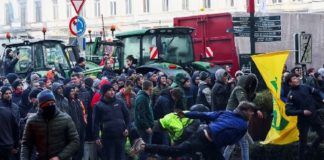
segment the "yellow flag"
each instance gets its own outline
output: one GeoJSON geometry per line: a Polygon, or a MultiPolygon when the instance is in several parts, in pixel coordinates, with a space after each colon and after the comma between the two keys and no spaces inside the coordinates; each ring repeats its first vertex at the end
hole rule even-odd
{"type": "Polygon", "coordinates": [[[285,104],[280,98],[282,75],[283,68],[289,54],[289,51],[282,51],[278,52],[263,54],[252,56],[253,61],[254,61],[266,84],[273,96],[273,118],[271,127],[265,140],[262,144],[274,144],[281,145],[288,144],[293,142],[298,141],[298,137],[299,133],[296,126],[297,120],[297,116],[287,116],[285,113],[285,104]]]}

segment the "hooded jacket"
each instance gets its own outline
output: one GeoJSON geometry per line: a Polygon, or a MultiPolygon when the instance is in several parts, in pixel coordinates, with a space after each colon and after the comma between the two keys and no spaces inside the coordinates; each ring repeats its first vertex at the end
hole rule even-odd
{"type": "Polygon", "coordinates": [[[10,109],[13,114],[15,117],[17,123],[19,123],[20,119],[19,107],[14,103],[11,102],[13,101],[7,102],[3,101],[5,100],[0,100],[0,107],[4,107],[10,109]]]}
{"type": "Polygon", "coordinates": [[[208,107],[209,108],[211,108],[212,103],[212,99],[211,94],[212,96],[211,90],[208,85],[205,81],[201,81],[199,84],[199,89],[198,91],[196,103],[198,104],[202,104],[208,107]]]}
{"type": "Polygon", "coordinates": [[[139,92],[136,97],[135,106],[135,126],[140,130],[145,130],[149,128],[153,128],[154,124],[154,117],[152,108],[150,105],[150,99],[149,95],[145,92],[141,90],[139,92]]]}
{"type": "Polygon", "coordinates": [[[52,86],[52,90],[54,94],[56,101],[57,108],[61,110],[60,111],[64,112],[68,112],[67,111],[69,107],[68,99],[63,96],[65,95],[61,95],[57,93],[57,89],[60,87],[63,87],[63,84],[57,83],[53,83],[52,86]]]}
{"type": "Polygon", "coordinates": [[[170,88],[162,91],[160,96],[158,97],[157,101],[154,106],[153,109],[154,119],[157,120],[164,117],[166,115],[174,111],[176,105],[174,100],[172,99],[170,91],[172,89],[170,88]]]}
{"type": "Polygon", "coordinates": [[[185,113],[185,117],[193,119],[199,119],[205,121],[211,121],[208,125],[212,142],[217,148],[225,147],[225,146],[234,144],[238,142],[246,133],[248,128],[248,124],[246,119],[237,113],[225,111],[226,112],[189,112],[185,113]]]}
{"type": "Polygon", "coordinates": [[[226,110],[233,111],[238,105],[241,101],[253,101],[256,95],[256,89],[258,84],[258,80],[255,74],[250,74],[248,75],[244,75],[239,78],[237,85],[232,91],[227,104],[226,109],[226,110]]]}
{"type": "Polygon", "coordinates": [[[75,152],[79,150],[79,145],[80,143],[78,134],[74,124],[70,116],[58,110],[57,109],[53,118],[49,120],[44,119],[40,112],[30,117],[27,121],[22,141],[22,146],[20,158],[22,160],[29,160],[35,145],[38,155],[38,159],[42,160],[49,159],[53,157],[58,156],[62,160],[66,160],[72,157],[75,152]]]}
{"type": "Polygon", "coordinates": [[[196,102],[198,91],[198,84],[195,83],[196,78],[199,77],[199,72],[197,71],[195,72],[194,72],[191,79],[192,83],[191,84],[191,88],[193,95],[194,104],[197,104],[194,102],[196,102]]]}
{"type": "Polygon", "coordinates": [[[127,108],[129,112],[129,116],[130,122],[134,122],[134,118],[135,104],[136,95],[134,91],[133,91],[127,95],[125,92],[125,89],[121,89],[120,92],[119,91],[116,95],[116,98],[124,102],[125,103],[127,108]],[[130,100],[130,104],[127,104],[126,100],[126,96],[129,96],[130,100]]]}
{"type": "Polygon", "coordinates": [[[226,84],[225,83],[223,80],[224,74],[226,73],[224,69],[219,69],[221,70],[217,71],[215,75],[216,81],[212,89],[212,110],[215,111],[221,111],[226,109],[226,107],[228,100],[230,96],[230,86],[226,84]]]}

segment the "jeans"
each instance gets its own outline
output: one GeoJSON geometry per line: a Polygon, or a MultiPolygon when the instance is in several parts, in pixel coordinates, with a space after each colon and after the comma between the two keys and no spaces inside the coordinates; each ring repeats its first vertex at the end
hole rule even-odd
{"type": "Polygon", "coordinates": [[[192,137],[176,146],[161,145],[157,145],[153,144],[149,145],[149,144],[145,145],[145,151],[143,152],[152,153],[156,153],[160,155],[167,156],[175,157],[182,156],[188,154],[193,154],[197,152],[202,152],[205,159],[208,160],[224,160],[224,157],[222,156],[221,149],[217,147],[210,142],[206,138],[203,130],[197,132],[195,132],[192,137]]]}
{"type": "MultiPolygon", "coordinates": [[[[242,160],[249,160],[249,146],[248,137],[248,133],[242,137],[239,141],[238,143],[239,143],[241,150],[241,156],[242,160]]],[[[227,146],[224,151],[224,154],[223,154],[225,158],[225,160],[229,160],[233,151],[235,147],[235,143],[234,145],[227,146]]]]}
{"type": "MultiPolygon", "coordinates": [[[[146,144],[151,144],[152,142],[152,134],[148,134],[145,130],[138,130],[140,129],[137,130],[139,135],[143,140],[146,144]]],[[[146,160],[148,156],[145,152],[143,152],[139,154],[139,160],[146,160]]]]}
{"type": "Polygon", "coordinates": [[[97,147],[95,141],[86,141],[84,145],[84,154],[83,159],[86,160],[96,160],[98,159],[97,154],[97,147]]]}
{"type": "Polygon", "coordinates": [[[125,147],[126,139],[127,138],[123,137],[105,138],[107,137],[103,138],[103,144],[104,160],[125,160],[125,147]]]}

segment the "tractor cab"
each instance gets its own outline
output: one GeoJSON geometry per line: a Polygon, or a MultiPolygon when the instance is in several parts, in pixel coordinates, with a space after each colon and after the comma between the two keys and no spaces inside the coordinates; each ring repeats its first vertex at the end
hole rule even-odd
{"type": "MultiPolygon", "coordinates": [[[[26,41],[19,43],[4,44],[5,47],[4,54],[9,48],[13,50],[14,54],[19,55],[20,58],[15,67],[15,73],[22,77],[26,77],[29,73],[33,72],[37,72],[43,75],[49,70],[54,69],[58,72],[61,76],[66,77],[70,74],[71,66],[65,51],[65,46],[62,41],[58,40],[39,40],[35,41],[26,41]]],[[[2,62],[5,62],[6,58],[6,55],[2,56],[2,62]]],[[[2,68],[4,68],[3,66],[2,64],[2,68]]]]}

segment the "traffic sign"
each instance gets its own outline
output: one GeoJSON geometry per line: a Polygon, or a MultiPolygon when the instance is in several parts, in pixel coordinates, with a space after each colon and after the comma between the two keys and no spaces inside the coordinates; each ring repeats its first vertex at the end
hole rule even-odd
{"type": "Polygon", "coordinates": [[[299,62],[302,63],[311,63],[312,61],[312,36],[313,35],[302,32],[300,35],[300,50],[299,55],[300,53],[299,58],[300,58],[299,62]]]}
{"type": "Polygon", "coordinates": [[[232,20],[235,21],[250,21],[250,17],[233,17],[232,20]]]}
{"type": "Polygon", "coordinates": [[[268,27],[277,26],[281,25],[281,21],[256,21],[255,24],[256,27],[263,26],[268,27]]]}
{"type": "MultiPolygon", "coordinates": [[[[276,31],[272,32],[255,32],[254,35],[255,38],[259,38],[270,37],[274,37],[281,36],[281,32],[279,31],[276,31]]],[[[240,37],[250,37],[250,32],[234,32],[234,35],[240,37]]]]}
{"type": "Polygon", "coordinates": [[[255,17],[255,21],[266,21],[275,20],[279,20],[280,22],[280,19],[281,21],[280,16],[265,16],[261,17],[255,17]]]}
{"type": "Polygon", "coordinates": [[[248,27],[238,27],[234,26],[233,31],[233,32],[237,33],[242,32],[250,32],[250,28],[248,27]]]}
{"type": "Polygon", "coordinates": [[[250,21],[236,21],[238,22],[234,21],[233,24],[233,26],[249,26],[250,25],[250,21]]]}
{"type": "Polygon", "coordinates": [[[79,16],[75,16],[70,20],[69,27],[70,31],[72,35],[80,37],[81,36],[85,33],[86,29],[86,24],[84,18],[83,18],[79,16]]]}
{"type": "Polygon", "coordinates": [[[84,4],[85,0],[70,0],[77,14],[78,16],[84,4]]]}
{"type": "Polygon", "coordinates": [[[259,27],[255,27],[255,31],[280,31],[281,30],[281,26],[276,26],[272,27],[271,25],[271,27],[267,27],[266,25],[266,27],[258,26],[259,27]]]}
{"type": "Polygon", "coordinates": [[[270,42],[277,41],[281,41],[281,37],[259,37],[261,38],[256,38],[256,42],[270,42]]]}

